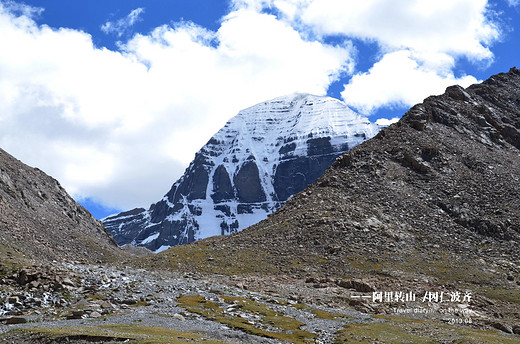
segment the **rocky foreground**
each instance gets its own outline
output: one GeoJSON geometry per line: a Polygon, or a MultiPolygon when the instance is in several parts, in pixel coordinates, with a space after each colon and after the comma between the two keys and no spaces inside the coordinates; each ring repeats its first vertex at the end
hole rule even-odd
{"type": "Polygon", "coordinates": [[[403,318],[389,303],[365,302],[353,297],[357,295],[372,295],[373,286],[369,280],[350,280],[316,279],[298,280],[281,276],[274,277],[204,276],[200,274],[183,274],[171,272],[154,272],[128,267],[112,267],[92,265],[54,263],[49,266],[31,266],[8,272],[2,279],[0,318],[0,343],[108,343],[125,342],[148,343],[177,343],[196,342],[219,343],[490,343],[518,343],[519,337],[512,334],[520,332],[520,325],[512,327],[496,321],[481,319],[492,301],[478,296],[468,303],[444,302],[423,302],[420,296],[406,307],[413,310],[403,318]]]}

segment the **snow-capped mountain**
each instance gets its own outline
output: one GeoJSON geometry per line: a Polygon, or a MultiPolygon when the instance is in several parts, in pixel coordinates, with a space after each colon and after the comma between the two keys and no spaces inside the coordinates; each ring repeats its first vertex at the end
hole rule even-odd
{"type": "Polygon", "coordinates": [[[339,155],[375,135],[381,128],[364,117],[355,113],[339,100],[327,97],[321,97],[305,94],[293,94],[261,103],[240,112],[218,131],[196,155],[184,174],[161,200],[150,206],[148,210],[140,208],[108,217],[102,221],[120,245],[130,243],[136,246],[143,246],[158,252],[175,245],[187,243],[210,236],[233,233],[258,222],[277,209],[291,196],[301,191],[321,175],[339,155]]]}

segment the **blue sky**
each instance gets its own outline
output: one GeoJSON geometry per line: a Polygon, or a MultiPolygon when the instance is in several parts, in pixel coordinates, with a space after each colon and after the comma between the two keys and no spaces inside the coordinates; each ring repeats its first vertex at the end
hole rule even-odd
{"type": "Polygon", "coordinates": [[[69,192],[98,218],[137,206],[145,207],[162,196],[182,173],[198,149],[230,118],[240,110],[262,101],[293,92],[305,92],[336,97],[372,120],[400,117],[409,107],[430,95],[442,93],[447,86],[454,84],[466,86],[519,65],[519,1],[515,0],[368,0],[364,1],[334,0],[104,0],[67,0],[14,1],[0,0],[0,146],[26,163],[39,167],[59,180],[69,192]]]}

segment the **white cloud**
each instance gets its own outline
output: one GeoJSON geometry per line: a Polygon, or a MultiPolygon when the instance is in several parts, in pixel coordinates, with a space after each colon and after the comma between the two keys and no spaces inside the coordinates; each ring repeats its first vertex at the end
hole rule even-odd
{"type": "Polygon", "coordinates": [[[380,0],[234,0],[235,6],[239,8],[264,9],[277,9],[280,19],[305,32],[311,31],[317,37],[336,35],[377,43],[380,48],[378,60],[368,72],[360,71],[348,82],[342,95],[347,104],[356,107],[367,114],[380,106],[403,105],[412,105],[429,95],[442,92],[446,86],[455,83],[466,85],[476,81],[474,77],[465,76],[458,78],[454,77],[455,61],[463,57],[470,61],[488,64],[494,60],[489,46],[500,38],[501,32],[495,23],[489,19],[488,0],[406,0],[400,1],[380,0]]]}
{"type": "Polygon", "coordinates": [[[389,119],[383,118],[379,118],[381,119],[376,120],[375,124],[382,126],[388,126],[399,121],[401,119],[396,117],[395,118],[389,119]]]}
{"type": "Polygon", "coordinates": [[[113,33],[120,37],[130,28],[137,22],[142,20],[139,16],[144,13],[144,8],[138,8],[131,11],[127,16],[116,21],[108,21],[100,27],[102,31],[107,34],[113,33]]]}
{"type": "Polygon", "coordinates": [[[449,55],[443,55],[429,56],[424,59],[407,50],[402,50],[387,54],[367,72],[353,76],[350,82],[346,85],[342,95],[346,102],[364,113],[368,113],[381,106],[411,106],[422,101],[426,96],[443,93],[446,87],[456,84],[466,87],[478,81],[472,76],[455,77],[451,71],[454,61],[449,55]]]}
{"type": "Polygon", "coordinates": [[[13,0],[2,0],[2,11],[6,11],[12,13],[16,15],[23,15],[31,17],[38,17],[44,10],[44,8],[31,6],[21,3],[16,2],[13,0]]]}
{"type": "Polygon", "coordinates": [[[498,38],[499,32],[495,25],[486,18],[487,0],[410,0],[397,3],[391,0],[366,0],[362,1],[328,0],[316,0],[304,7],[301,16],[305,23],[312,26],[321,34],[343,34],[364,39],[375,40],[388,49],[400,49],[405,48],[423,52],[438,52],[462,55],[477,59],[490,58],[492,55],[487,45],[498,38]]]}
{"type": "Polygon", "coordinates": [[[519,5],[520,4],[520,0],[507,0],[507,1],[509,5],[509,6],[514,7],[519,5]]]}
{"type": "Polygon", "coordinates": [[[313,41],[306,41],[289,25],[272,16],[245,9],[236,10],[223,19],[221,28],[216,32],[209,31],[190,23],[159,27],[148,35],[137,35],[116,51],[95,48],[88,33],[67,29],[55,29],[35,24],[29,15],[15,15],[0,2],[0,146],[26,163],[39,167],[56,178],[76,197],[89,197],[110,206],[126,209],[136,206],[145,206],[161,197],[182,173],[197,151],[227,120],[241,109],[261,101],[297,91],[324,95],[330,82],[340,72],[352,69],[351,46],[335,47],[313,41]]]}
{"type": "MultiPolygon", "coordinates": [[[[145,35],[137,35],[120,45],[120,51],[95,48],[88,33],[67,29],[54,29],[36,24],[31,18],[44,10],[0,0],[0,146],[31,165],[39,167],[57,178],[75,197],[89,197],[106,205],[125,209],[135,206],[145,206],[161,197],[184,170],[196,151],[232,116],[242,109],[261,101],[294,92],[325,94],[330,83],[342,73],[352,76],[356,49],[348,40],[355,38],[377,43],[380,48],[378,59],[368,71],[360,71],[347,82],[342,97],[351,105],[368,114],[381,106],[412,105],[452,84],[468,85],[477,81],[473,76],[456,76],[454,72],[458,59],[489,62],[494,58],[489,46],[501,35],[498,28],[488,19],[487,0],[404,0],[399,2],[387,0],[233,0],[233,11],[222,19],[220,28],[214,32],[188,22],[162,26],[145,35]],[[323,37],[340,34],[347,42],[341,46],[332,46],[307,37],[323,37]],[[278,17],[264,13],[270,7],[278,17]]],[[[122,19],[105,23],[103,30],[121,37],[139,20],[144,10],[140,7],[122,19]]]]}
{"type": "MultiPolygon", "coordinates": [[[[253,8],[276,8],[287,19],[293,23],[298,20],[312,28],[317,33],[323,35],[342,35],[376,41],[387,49],[400,49],[405,48],[417,51],[428,51],[450,53],[481,59],[492,57],[488,45],[497,39],[500,33],[496,25],[488,19],[488,0],[409,0],[397,2],[392,0],[366,0],[362,1],[344,0],[234,0],[235,6],[253,8]]],[[[519,0],[507,0],[511,3],[519,0]]]]}

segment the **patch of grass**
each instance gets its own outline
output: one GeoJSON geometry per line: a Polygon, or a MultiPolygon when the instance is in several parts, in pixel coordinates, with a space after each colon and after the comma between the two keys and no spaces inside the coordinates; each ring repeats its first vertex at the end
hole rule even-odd
{"type": "Polygon", "coordinates": [[[358,270],[364,273],[367,273],[377,271],[381,271],[384,265],[379,261],[375,261],[365,257],[361,256],[348,256],[350,257],[345,257],[345,261],[349,264],[352,269],[358,270]]]}
{"type": "Polygon", "coordinates": [[[310,258],[315,262],[319,264],[324,264],[329,262],[330,260],[330,259],[319,257],[311,256],[310,258]]]}
{"type": "Polygon", "coordinates": [[[291,306],[293,307],[300,310],[304,310],[308,309],[308,306],[304,305],[305,304],[296,303],[292,305],[291,306]]]}
{"type": "Polygon", "coordinates": [[[134,304],[129,307],[137,307],[148,306],[149,304],[149,303],[145,301],[140,300],[138,301],[134,304]]]}
{"type": "Polygon", "coordinates": [[[485,270],[481,264],[470,259],[466,259],[462,256],[458,256],[446,251],[439,251],[431,255],[430,259],[426,259],[420,255],[410,255],[404,265],[398,266],[399,269],[410,272],[415,272],[420,271],[427,275],[432,276],[438,279],[439,284],[446,284],[450,283],[470,285],[495,285],[497,278],[496,274],[485,270]]]}
{"type": "Polygon", "coordinates": [[[379,342],[389,344],[416,343],[421,344],[438,343],[475,344],[497,343],[498,344],[511,344],[519,342],[520,336],[513,336],[474,329],[462,326],[454,326],[428,321],[419,320],[402,317],[386,316],[374,316],[374,319],[383,320],[379,322],[350,324],[336,334],[335,344],[346,343],[370,343],[379,342]]]}
{"type": "Polygon", "coordinates": [[[49,328],[37,327],[20,330],[16,330],[17,333],[24,333],[41,336],[41,338],[46,338],[54,340],[72,340],[103,341],[124,341],[128,340],[134,343],[144,344],[161,343],[185,343],[188,341],[203,341],[209,344],[230,343],[222,341],[208,339],[199,334],[168,329],[164,328],[133,325],[101,325],[103,326],[83,327],[55,327],[49,328]]]}
{"type": "Polygon", "coordinates": [[[227,303],[233,303],[239,305],[242,310],[250,312],[254,314],[257,314],[265,316],[274,316],[278,313],[264,305],[254,301],[238,297],[227,296],[223,296],[222,299],[227,303]]]}
{"type": "Polygon", "coordinates": [[[73,296],[69,290],[62,290],[61,293],[64,299],[68,301],[72,300],[74,296],[73,296]]]}
{"type": "Polygon", "coordinates": [[[242,298],[236,297],[226,296],[222,296],[226,303],[231,303],[239,305],[241,310],[249,312],[256,315],[260,315],[264,316],[261,322],[266,325],[272,326],[284,330],[290,331],[299,329],[304,324],[292,318],[281,315],[275,311],[271,309],[265,305],[254,301],[242,298]]]}
{"type": "Polygon", "coordinates": [[[7,246],[0,244],[0,278],[10,275],[20,268],[31,264],[27,260],[21,253],[7,247],[7,246]]]}
{"type": "Polygon", "coordinates": [[[105,298],[104,296],[97,294],[91,294],[87,295],[87,297],[93,300],[104,300],[105,298]]]}
{"type": "Polygon", "coordinates": [[[343,314],[337,313],[332,313],[327,311],[316,309],[315,309],[310,312],[312,313],[318,318],[331,320],[335,320],[343,318],[344,319],[350,319],[352,318],[348,316],[343,314]]]}
{"type": "Polygon", "coordinates": [[[267,253],[257,248],[242,248],[239,250],[225,251],[224,249],[202,243],[195,243],[197,244],[181,245],[177,246],[153,256],[145,257],[136,260],[137,266],[144,268],[155,268],[159,267],[164,268],[183,271],[196,271],[206,273],[214,273],[226,275],[269,273],[276,273],[280,271],[273,264],[268,264],[269,257],[267,253]]]}
{"type": "Polygon", "coordinates": [[[428,338],[415,335],[393,324],[374,322],[376,323],[362,324],[352,324],[337,333],[335,344],[344,343],[368,343],[381,342],[389,344],[394,344],[415,343],[420,344],[437,343],[434,339],[428,338]]]}
{"type": "Polygon", "coordinates": [[[173,316],[169,314],[161,313],[152,313],[155,315],[166,318],[173,318],[173,316]]]}
{"type": "Polygon", "coordinates": [[[194,313],[201,315],[208,319],[214,320],[220,323],[249,334],[285,341],[298,344],[313,343],[316,337],[316,334],[299,329],[303,324],[295,319],[285,316],[279,314],[275,311],[260,303],[246,299],[228,296],[221,297],[228,303],[239,304],[241,311],[261,316],[260,326],[256,327],[245,319],[241,317],[225,313],[223,309],[213,302],[205,299],[202,295],[187,295],[178,297],[177,302],[188,311],[194,313]],[[266,330],[267,326],[278,329],[280,331],[266,330]]]}
{"type": "Polygon", "coordinates": [[[494,299],[514,303],[520,305],[520,290],[510,290],[499,288],[484,287],[486,288],[480,288],[479,291],[485,296],[491,299],[494,299]]]}
{"type": "Polygon", "coordinates": [[[289,331],[299,330],[298,329],[305,324],[293,318],[285,316],[279,315],[275,315],[271,316],[267,316],[262,319],[262,323],[265,324],[284,330],[289,331]]]}

